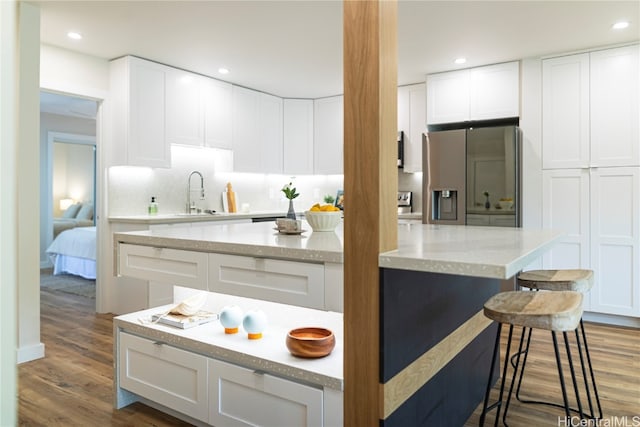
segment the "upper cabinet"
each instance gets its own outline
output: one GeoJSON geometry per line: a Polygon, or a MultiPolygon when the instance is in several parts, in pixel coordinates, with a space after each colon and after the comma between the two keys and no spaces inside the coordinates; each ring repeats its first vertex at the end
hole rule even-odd
{"type": "Polygon", "coordinates": [[[399,87],[397,104],[398,106],[398,131],[403,131],[404,135],[404,172],[412,173],[422,171],[422,136],[426,131],[426,85],[422,83],[413,85],[399,87]]]}
{"type": "Polygon", "coordinates": [[[427,123],[432,124],[468,121],[470,116],[469,91],[469,70],[456,71],[437,74],[427,76],[427,123]]]}
{"type": "Polygon", "coordinates": [[[166,124],[167,138],[170,143],[217,148],[230,149],[232,136],[231,99],[232,85],[227,83],[192,73],[168,67],[166,88],[167,100],[167,120],[166,124]]]}
{"type": "Polygon", "coordinates": [[[519,61],[511,62],[450,72],[435,74],[427,76],[427,124],[435,124],[462,122],[472,120],[481,120],[519,116],[519,61]]]}
{"type": "Polygon", "coordinates": [[[591,119],[590,123],[591,155],[591,166],[635,166],[640,165],[639,105],[640,83],[640,70],[639,61],[640,45],[598,51],[590,53],[590,103],[591,119]]]}
{"type": "Polygon", "coordinates": [[[111,131],[112,139],[111,150],[113,165],[126,165],[170,168],[171,164],[170,144],[165,134],[166,106],[165,88],[167,76],[167,67],[133,57],[128,56],[110,62],[111,131]]]}
{"type": "Polygon", "coordinates": [[[543,60],[543,169],[621,166],[640,166],[639,137],[639,97],[640,90],[639,45],[616,48],[543,60]]]}
{"type": "Polygon", "coordinates": [[[283,172],[286,174],[313,174],[313,155],[314,111],[313,100],[309,99],[284,99],[283,103],[284,117],[283,146],[283,172]]]}
{"type": "Polygon", "coordinates": [[[282,173],[283,155],[282,134],[283,118],[283,106],[281,98],[233,85],[232,98],[234,167],[234,172],[263,173],[282,173]]]}
{"type": "Polygon", "coordinates": [[[283,173],[283,99],[276,96],[260,93],[259,102],[259,124],[258,126],[259,136],[256,141],[259,145],[259,151],[262,159],[260,171],[264,173],[283,173]]]}
{"type": "Polygon", "coordinates": [[[166,89],[167,106],[166,125],[167,139],[172,143],[200,146],[204,146],[204,118],[203,87],[205,78],[186,71],[171,68],[167,68],[166,89]]]}
{"type": "Polygon", "coordinates": [[[314,148],[313,157],[315,174],[343,174],[343,113],[344,109],[343,104],[344,97],[341,95],[332,97],[317,99],[314,102],[314,148]]]}
{"type": "Polygon", "coordinates": [[[481,120],[511,117],[519,117],[519,62],[511,62],[470,69],[470,120],[481,120]]]}
{"type": "Polygon", "coordinates": [[[542,81],[543,99],[542,113],[543,117],[543,169],[588,167],[589,154],[589,54],[584,54],[574,55],[543,60],[543,77],[542,81]]]}

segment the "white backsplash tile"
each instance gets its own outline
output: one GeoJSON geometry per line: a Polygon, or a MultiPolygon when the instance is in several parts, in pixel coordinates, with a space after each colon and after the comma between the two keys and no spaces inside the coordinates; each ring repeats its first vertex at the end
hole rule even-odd
{"type": "MultiPolygon", "coordinates": [[[[110,167],[108,175],[109,216],[136,215],[143,215],[147,213],[147,208],[151,197],[155,196],[159,206],[159,214],[182,213],[186,208],[187,179],[190,173],[196,169],[204,176],[205,200],[199,200],[197,191],[191,193],[200,209],[212,209],[222,212],[222,195],[227,183],[231,182],[237,195],[237,203],[239,211],[243,203],[249,203],[251,211],[287,211],[288,201],[280,190],[287,183],[291,181],[301,195],[293,201],[297,211],[304,211],[317,202],[321,203],[325,194],[336,195],[336,191],[343,188],[343,175],[303,175],[292,177],[288,175],[231,173],[232,165],[232,153],[226,150],[172,146],[172,169],[133,167],[110,167]]],[[[199,189],[200,181],[198,176],[194,176],[191,183],[194,190],[199,189]]]]}

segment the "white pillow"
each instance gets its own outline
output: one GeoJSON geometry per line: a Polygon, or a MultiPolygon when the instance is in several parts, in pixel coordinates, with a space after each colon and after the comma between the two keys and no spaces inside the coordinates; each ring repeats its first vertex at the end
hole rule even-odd
{"type": "Polygon", "coordinates": [[[91,204],[84,204],[76,215],[75,218],[79,220],[92,220],[93,218],[93,205],[91,204]]]}
{"type": "Polygon", "coordinates": [[[65,218],[75,218],[82,206],[82,204],[78,203],[77,203],[70,206],[63,212],[62,217],[65,218]]]}

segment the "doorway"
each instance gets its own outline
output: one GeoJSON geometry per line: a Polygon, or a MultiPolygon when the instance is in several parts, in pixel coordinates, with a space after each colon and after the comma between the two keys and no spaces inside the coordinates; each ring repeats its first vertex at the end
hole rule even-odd
{"type": "Polygon", "coordinates": [[[69,284],[67,288],[61,287],[65,292],[74,293],[79,292],[78,281],[87,284],[82,289],[82,295],[96,298],[97,240],[96,203],[99,199],[97,180],[97,148],[96,143],[98,103],[94,100],[42,91],[40,98],[41,171],[40,246],[41,283],[58,286],[69,284]],[[81,252],[68,254],[69,250],[81,252]]]}

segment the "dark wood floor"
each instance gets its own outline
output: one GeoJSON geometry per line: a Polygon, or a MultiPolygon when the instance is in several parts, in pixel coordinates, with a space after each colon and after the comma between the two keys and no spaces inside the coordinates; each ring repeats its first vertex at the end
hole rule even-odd
{"type": "MultiPolygon", "coordinates": [[[[41,340],[45,344],[46,358],[19,365],[19,425],[24,426],[174,426],[188,425],[179,420],[141,404],[135,404],[120,410],[113,410],[112,382],[113,374],[112,336],[112,315],[94,314],[94,300],[61,292],[42,290],[41,295],[41,340]]],[[[587,324],[587,331],[600,392],[605,418],[627,418],[629,426],[634,425],[632,416],[640,417],[640,330],[587,324]]],[[[523,390],[533,396],[557,396],[558,390],[554,359],[550,350],[548,333],[536,333],[534,337],[523,390]]],[[[558,417],[563,415],[559,409],[513,402],[509,412],[510,427],[558,426],[558,417]]],[[[464,426],[478,426],[479,408],[467,422],[464,426]]]]}

